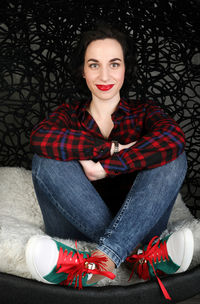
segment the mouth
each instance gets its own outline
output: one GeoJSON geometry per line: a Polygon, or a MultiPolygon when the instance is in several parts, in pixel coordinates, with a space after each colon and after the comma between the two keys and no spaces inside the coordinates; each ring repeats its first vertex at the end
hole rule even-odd
{"type": "Polygon", "coordinates": [[[111,84],[107,85],[96,85],[99,90],[103,91],[107,91],[111,89],[114,85],[115,84],[111,84]]]}

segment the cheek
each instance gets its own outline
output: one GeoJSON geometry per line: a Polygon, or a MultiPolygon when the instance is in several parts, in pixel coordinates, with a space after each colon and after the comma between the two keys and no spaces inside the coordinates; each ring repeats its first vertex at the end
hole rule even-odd
{"type": "Polygon", "coordinates": [[[92,83],[92,80],[90,76],[88,74],[85,78],[86,83],[88,87],[91,87],[92,83]]]}
{"type": "Polygon", "coordinates": [[[93,78],[88,75],[86,76],[88,77],[85,77],[86,84],[88,88],[91,92],[94,90],[94,82],[93,78]]]}
{"type": "Polygon", "coordinates": [[[118,81],[122,84],[123,84],[125,76],[125,69],[119,73],[118,76],[118,81]]]}
{"type": "Polygon", "coordinates": [[[84,70],[84,78],[87,80],[85,81],[89,83],[90,82],[94,79],[94,75],[93,74],[95,73],[91,73],[91,71],[86,68],[84,70]]]}

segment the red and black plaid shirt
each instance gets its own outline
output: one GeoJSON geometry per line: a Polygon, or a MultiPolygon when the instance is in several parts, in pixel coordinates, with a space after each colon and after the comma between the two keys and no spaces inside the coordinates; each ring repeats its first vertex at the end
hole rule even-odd
{"type": "Polygon", "coordinates": [[[152,102],[140,102],[132,101],[128,102],[121,99],[116,110],[112,115],[112,119],[114,123],[114,127],[108,138],[104,138],[100,131],[98,126],[90,114],[86,110],[89,103],[70,103],[59,106],[52,114],[33,129],[31,136],[31,145],[34,152],[45,157],[63,161],[90,159],[95,161],[99,161],[109,176],[113,176],[124,173],[129,173],[138,170],[159,167],[175,159],[183,152],[185,143],[185,137],[182,131],[178,125],[174,120],[164,113],[162,109],[152,102]],[[112,140],[116,140],[121,144],[127,144],[131,142],[138,141],[135,145],[111,156],[110,152],[112,140]]]}

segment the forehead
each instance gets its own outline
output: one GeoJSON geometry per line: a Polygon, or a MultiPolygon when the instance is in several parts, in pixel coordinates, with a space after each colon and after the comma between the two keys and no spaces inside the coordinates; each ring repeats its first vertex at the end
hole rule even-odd
{"type": "Polygon", "coordinates": [[[88,46],[85,53],[85,59],[93,58],[98,60],[105,59],[103,58],[107,59],[118,58],[123,59],[123,51],[120,43],[115,39],[105,38],[107,39],[96,40],[91,42],[88,46]]]}

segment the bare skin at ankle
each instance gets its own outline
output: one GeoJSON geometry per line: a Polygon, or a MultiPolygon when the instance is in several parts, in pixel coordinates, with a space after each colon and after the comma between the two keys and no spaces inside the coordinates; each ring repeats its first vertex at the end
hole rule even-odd
{"type": "MultiPolygon", "coordinates": [[[[115,267],[115,265],[113,261],[104,253],[101,251],[97,250],[91,253],[94,254],[98,256],[103,256],[107,258],[106,266],[106,270],[112,272],[114,271],[115,267]]],[[[95,283],[99,281],[104,278],[106,278],[102,275],[93,275],[90,280],[87,281],[88,286],[90,284],[91,284],[95,283]]],[[[133,251],[131,254],[132,256],[132,254],[136,254],[138,249],[142,246],[141,245],[140,243],[133,251]]],[[[130,265],[131,267],[132,269],[132,265],[130,265]]],[[[128,264],[130,264],[129,262],[128,264]]]]}
{"type": "MultiPolygon", "coordinates": [[[[105,263],[106,265],[106,271],[108,271],[113,272],[115,268],[115,265],[113,261],[105,254],[101,251],[97,250],[92,253],[93,254],[94,254],[98,256],[102,256],[107,258],[107,262],[105,263]]],[[[91,284],[95,283],[99,281],[104,278],[106,278],[102,275],[93,275],[90,280],[87,281],[88,286],[90,284],[91,284]]]]}

